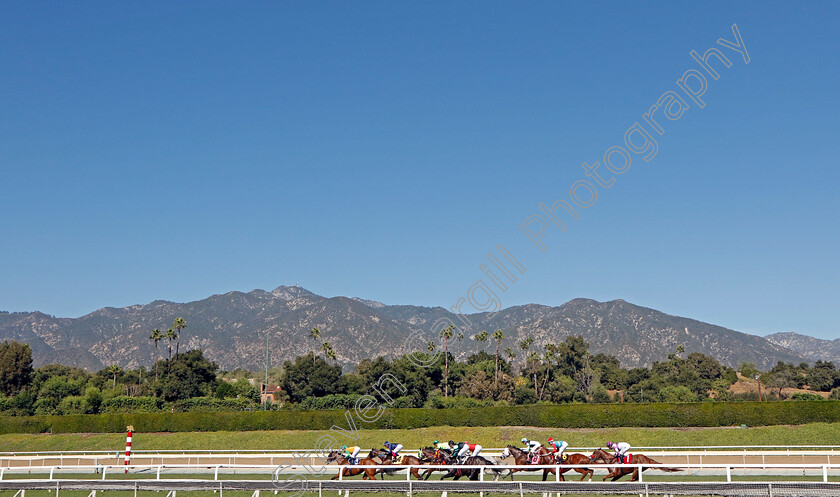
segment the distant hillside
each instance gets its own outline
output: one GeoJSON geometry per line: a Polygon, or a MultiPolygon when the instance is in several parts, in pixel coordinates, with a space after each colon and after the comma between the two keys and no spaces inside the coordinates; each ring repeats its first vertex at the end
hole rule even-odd
{"type": "MultiPolygon", "coordinates": [[[[153,328],[168,329],[175,317],[183,317],[189,325],[181,335],[180,349],[200,348],[224,369],[264,367],[266,336],[271,344],[271,362],[275,365],[319,347],[308,337],[312,327],[318,327],[324,340],[331,342],[340,362],[350,368],[363,358],[406,354],[407,338],[413,334],[425,341],[433,339],[430,328],[438,319],[448,318],[459,324],[459,320],[444,308],[384,304],[370,300],[341,297],[325,298],[302,288],[282,286],[272,291],[231,292],[188,303],[159,301],[122,308],[104,308],[77,319],[57,318],[40,313],[0,313],[0,339],[13,339],[31,344],[37,366],[54,361],[94,369],[115,363],[126,368],[149,364],[166,353],[166,342],[161,342],[157,351],[148,337],[153,328]]],[[[681,344],[687,352],[704,352],[733,367],[743,361],[755,362],[760,368],[769,368],[778,361],[797,362],[816,360],[804,349],[790,349],[766,339],[619,301],[603,302],[578,298],[557,307],[532,304],[505,309],[493,316],[482,313],[467,316],[472,324],[468,337],[481,330],[503,329],[508,337],[503,346],[519,351],[518,342],[529,335],[535,339],[535,349],[573,335],[583,335],[595,353],[601,352],[617,356],[625,367],[636,367],[663,360],[681,344]]],[[[452,344],[452,352],[459,357],[489,347],[468,338],[452,344]]]]}
{"type": "Polygon", "coordinates": [[[791,350],[805,357],[810,361],[821,360],[834,362],[836,366],[840,366],[840,338],[833,340],[818,339],[813,337],[792,332],[785,332],[781,333],[776,333],[765,337],[768,341],[791,350]]]}

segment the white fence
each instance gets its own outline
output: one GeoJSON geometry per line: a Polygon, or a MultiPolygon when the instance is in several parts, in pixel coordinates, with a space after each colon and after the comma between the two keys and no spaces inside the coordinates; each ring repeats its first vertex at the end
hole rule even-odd
{"type": "MultiPolygon", "coordinates": [[[[726,475],[726,482],[732,482],[733,472],[754,475],[795,475],[821,477],[823,482],[829,482],[829,476],[840,477],[840,464],[728,464],[690,464],[675,466],[671,464],[611,464],[594,463],[579,465],[456,465],[398,465],[354,466],[322,465],[318,466],[298,465],[219,464],[213,465],[186,464],[130,465],[69,465],[43,466],[30,468],[14,467],[0,467],[0,482],[7,474],[48,475],[47,481],[51,481],[61,474],[101,473],[101,480],[106,480],[109,475],[115,477],[127,471],[136,475],[147,475],[160,481],[161,475],[174,474],[213,474],[213,480],[219,480],[219,474],[236,474],[243,475],[270,474],[274,480],[280,480],[283,475],[309,475],[313,477],[324,477],[337,473],[343,481],[343,469],[369,469],[393,471],[404,474],[406,480],[411,480],[411,469],[422,471],[430,469],[441,471],[472,469],[479,469],[479,481],[483,481],[499,472],[506,473],[510,470],[541,474],[545,470],[554,471],[552,477],[557,482],[561,481],[560,470],[568,472],[577,468],[588,468],[603,476],[613,468],[643,468],[649,470],[676,467],[684,471],[683,476],[726,475]]],[[[639,481],[644,482],[644,473],[639,471],[639,481]]],[[[567,473],[568,477],[579,473],[567,473]]]]}

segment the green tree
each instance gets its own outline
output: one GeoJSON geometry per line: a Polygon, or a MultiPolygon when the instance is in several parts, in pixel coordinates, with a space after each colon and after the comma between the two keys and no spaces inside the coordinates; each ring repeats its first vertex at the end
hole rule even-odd
{"type": "Polygon", "coordinates": [[[168,342],[168,348],[169,358],[167,364],[168,372],[171,368],[172,354],[172,341],[178,338],[177,332],[173,328],[169,328],[163,336],[168,342]]]}
{"type": "Polygon", "coordinates": [[[210,395],[215,391],[217,385],[216,374],[218,365],[206,359],[200,349],[195,349],[184,353],[177,353],[170,362],[170,370],[162,378],[159,387],[161,396],[167,401],[183,400],[189,398],[210,395]]]}
{"type": "MultiPolygon", "coordinates": [[[[157,356],[158,345],[159,341],[164,338],[164,334],[157,328],[152,330],[152,331],[149,337],[150,340],[153,340],[155,347],[156,353],[155,355],[157,356]]],[[[155,362],[155,381],[157,381],[158,377],[157,360],[155,362]]],[[[154,358],[157,359],[157,357],[154,358]]]]}
{"type": "Polygon", "coordinates": [[[38,400],[42,413],[52,413],[63,399],[69,396],[76,396],[81,394],[82,383],[77,380],[73,380],[65,376],[54,376],[47,379],[40,388],[38,395],[38,400]]]}
{"type": "MultiPolygon", "coordinates": [[[[456,336],[454,333],[455,327],[450,324],[440,332],[440,338],[442,338],[444,345],[444,376],[443,380],[444,386],[444,397],[448,397],[449,389],[449,353],[448,346],[449,340],[455,336],[459,341],[465,337],[460,331],[456,336]]],[[[433,348],[429,350],[433,353],[433,348]]]]}
{"type": "Polygon", "coordinates": [[[236,394],[236,390],[234,386],[230,383],[226,381],[220,381],[217,386],[214,393],[214,397],[221,399],[224,399],[230,397],[234,397],[236,394]]]}
{"type": "MultiPolygon", "coordinates": [[[[310,330],[309,335],[310,337],[316,344],[321,341],[321,335],[319,329],[314,327],[310,330]]],[[[313,362],[317,354],[318,350],[316,349],[313,354],[313,362]]]]}
{"type": "Polygon", "coordinates": [[[13,341],[3,341],[0,345],[0,393],[7,396],[13,396],[20,392],[30,385],[33,379],[32,356],[32,352],[29,345],[13,341]]]}
{"type": "Polygon", "coordinates": [[[308,397],[319,397],[330,394],[343,393],[339,389],[341,385],[341,367],[337,365],[331,365],[319,357],[313,357],[312,353],[297,357],[294,362],[290,361],[284,361],[285,376],[283,380],[283,387],[293,402],[299,402],[308,397]]]}
{"type": "Polygon", "coordinates": [[[123,372],[123,370],[117,365],[114,364],[105,369],[108,373],[108,374],[113,376],[113,381],[112,388],[116,388],[116,383],[117,375],[123,372]]]}
{"type": "Polygon", "coordinates": [[[836,386],[840,386],[839,377],[834,365],[832,362],[825,362],[820,360],[816,362],[813,368],[808,368],[806,376],[806,382],[811,389],[817,391],[830,391],[836,386]]]}
{"type": "Polygon", "coordinates": [[[696,402],[698,399],[697,395],[687,387],[682,385],[671,385],[663,388],[659,391],[659,399],[663,402],[696,402]]]}
{"type": "Polygon", "coordinates": [[[534,351],[529,352],[529,350],[534,341],[533,337],[528,337],[520,341],[520,349],[522,350],[525,357],[525,373],[530,376],[533,375],[534,391],[534,397],[537,398],[537,389],[536,366],[538,360],[538,356],[534,351]]]}
{"type": "Polygon", "coordinates": [[[325,341],[321,347],[321,351],[324,352],[325,358],[333,360],[337,360],[337,356],[331,344],[325,341]]]}
{"type": "Polygon", "coordinates": [[[754,379],[756,374],[760,374],[754,363],[750,362],[741,362],[738,367],[738,372],[743,376],[750,379],[754,379]]]}
{"type": "MultiPolygon", "coordinates": [[[[176,338],[178,341],[181,334],[182,334],[182,330],[187,328],[187,325],[185,321],[182,317],[177,317],[174,321],[172,327],[176,332],[176,338]]],[[[187,345],[189,344],[184,344],[187,345]]]]}
{"type": "Polygon", "coordinates": [[[495,366],[494,387],[498,392],[499,384],[498,386],[499,369],[500,349],[500,345],[505,336],[501,329],[497,329],[492,336],[496,343],[496,350],[495,357],[496,357],[495,366]]]}

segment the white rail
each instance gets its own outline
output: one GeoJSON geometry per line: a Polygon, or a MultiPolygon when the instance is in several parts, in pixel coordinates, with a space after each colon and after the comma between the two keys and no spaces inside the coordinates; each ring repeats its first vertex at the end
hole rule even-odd
{"type": "MultiPolygon", "coordinates": [[[[558,465],[397,465],[358,466],[336,465],[324,465],[315,467],[306,465],[217,464],[213,465],[182,464],[135,465],[62,466],[39,467],[37,473],[49,473],[48,481],[52,481],[57,471],[73,474],[93,470],[102,474],[101,480],[106,480],[106,476],[121,474],[127,470],[133,474],[155,473],[155,479],[160,480],[163,469],[172,474],[197,473],[213,474],[213,481],[218,480],[220,470],[230,470],[238,474],[272,474],[275,480],[280,480],[280,474],[286,471],[292,474],[309,474],[315,476],[321,476],[338,471],[338,479],[343,480],[343,469],[405,470],[406,479],[410,480],[412,468],[421,471],[429,469],[448,471],[452,470],[479,469],[480,481],[484,481],[485,475],[494,472],[514,470],[531,472],[535,471],[554,470],[556,481],[560,481],[560,470],[573,470],[577,468],[596,470],[607,470],[613,468],[640,468],[652,470],[675,467],[671,464],[612,464],[592,463],[575,465],[570,464],[558,465]]],[[[823,482],[827,482],[830,474],[840,476],[840,464],[745,464],[733,463],[711,464],[698,464],[682,464],[677,467],[683,470],[718,470],[726,475],[726,482],[732,482],[732,470],[751,470],[759,474],[768,474],[768,470],[802,471],[805,476],[809,469],[822,476],[823,482]]],[[[0,482],[5,474],[17,473],[22,470],[28,470],[28,474],[32,474],[30,468],[3,467],[0,470],[0,482]]],[[[639,471],[639,481],[643,482],[643,473],[639,471]]]]}
{"type": "MultiPolygon", "coordinates": [[[[840,445],[700,445],[698,446],[634,446],[634,450],[639,451],[657,452],[666,451],[709,451],[713,452],[722,451],[780,451],[784,452],[817,450],[821,451],[840,452],[840,445]]],[[[237,449],[225,450],[185,449],[133,450],[133,454],[276,454],[293,454],[309,452],[312,448],[302,448],[298,449],[237,449]]],[[[0,451],[0,456],[7,457],[45,455],[100,455],[117,454],[119,450],[81,450],[77,451],[0,451]]],[[[566,451],[590,451],[604,447],[581,446],[567,448],[566,451]]],[[[485,452],[502,452],[505,447],[497,448],[484,447],[485,452]]],[[[410,449],[405,447],[402,452],[416,452],[419,448],[410,449]]]]}

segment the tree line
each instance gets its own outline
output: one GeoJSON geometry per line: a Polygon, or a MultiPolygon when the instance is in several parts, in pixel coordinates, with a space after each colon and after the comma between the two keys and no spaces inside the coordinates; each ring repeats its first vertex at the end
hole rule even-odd
{"type": "MultiPolygon", "coordinates": [[[[840,373],[832,362],[817,361],[814,365],[781,363],[764,373],[748,362],[735,369],[723,365],[713,357],[697,352],[686,354],[681,345],[665,359],[648,367],[623,368],[616,356],[590,353],[588,343],[579,335],[537,349],[532,338],[520,341],[515,348],[505,347],[503,331],[477,333],[472,339],[492,345],[459,361],[449,350],[450,341],[465,338],[452,327],[442,330],[442,345],[430,342],[425,352],[391,358],[381,357],[364,359],[347,372],[338,364],[333,346],[323,341],[317,328],[310,331],[314,350],[269,370],[269,382],[283,387],[277,403],[267,407],[273,409],[326,409],[352,406],[361,395],[371,394],[371,387],[386,373],[396,376],[406,389],[389,392],[397,401],[396,406],[440,408],[543,403],[674,402],[759,400],[757,391],[734,392],[729,389],[739,379],[744,383],[759,381],[763,387],[762,400],[784,400],[784,388],[805,388],[815,392],[831,392],[830,398],[840,399],[840,373]]],[[[259,409],[261,397],[258,388],[265,372],[222,371],[198,349],[180,352],[176,341],[174,355],[171,347],[187,324],[180,317],[167,332],[152,330],[150,341],[168,340],[167,354],[150,365],[128,370],[113,365],[96,372],[55,364],[32,368],[32,352],[28,345],[9,341],[0,344],[0,411],[4,414],[64,414],[135,411],[259,409]]],[[[824,397],[811,393],[796,393],[790,398],[816,400],[824,397]]]]}

